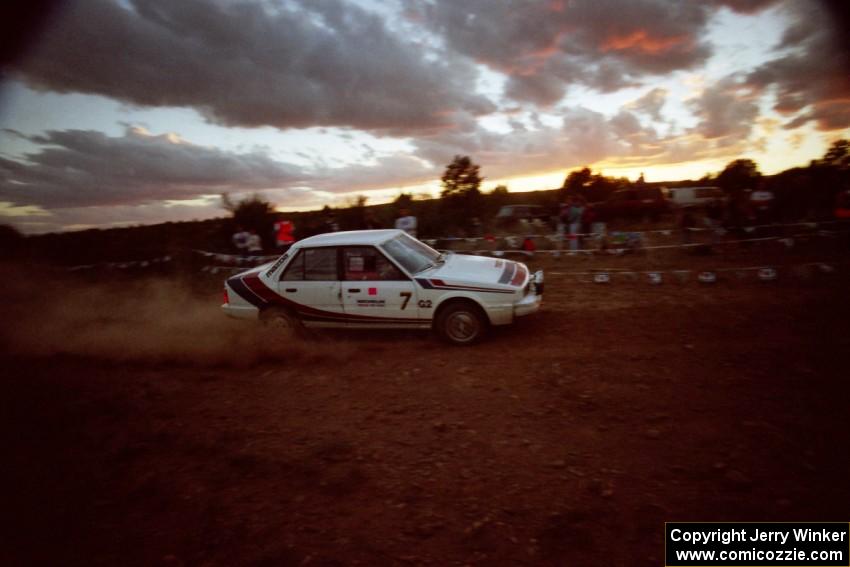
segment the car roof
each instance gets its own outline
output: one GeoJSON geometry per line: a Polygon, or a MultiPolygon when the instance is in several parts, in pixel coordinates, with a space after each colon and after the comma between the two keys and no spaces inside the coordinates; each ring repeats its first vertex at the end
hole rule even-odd
{"type": "Polygon", "coordinates": [[[297,242],[292,248],[318,246],[359,245],[378,245],[404,232],[396,229],[380,229],[378,230],[366,230],[335,232],[326,233],[310,237],[297,242]]]}

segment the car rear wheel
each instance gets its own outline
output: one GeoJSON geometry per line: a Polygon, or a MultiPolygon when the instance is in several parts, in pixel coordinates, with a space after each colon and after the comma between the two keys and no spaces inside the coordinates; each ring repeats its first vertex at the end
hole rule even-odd
{"type": "Polygon", "coordinates": [[[261,319],[265,326],[273,332],[301,337],[305,336],[305,329],[302,322],[295,313],[286,309],[271,309],[263,312],[261,319]]]}
{"type": "Polygon", "coordinates": [[[483,337],[487,329],[487,322],[485,316],[478,307],[468,302],[454,303],[441,310],[437,318],[435,329],[438,334],[443,340],[456,345],[471,345],[483,337]]]}

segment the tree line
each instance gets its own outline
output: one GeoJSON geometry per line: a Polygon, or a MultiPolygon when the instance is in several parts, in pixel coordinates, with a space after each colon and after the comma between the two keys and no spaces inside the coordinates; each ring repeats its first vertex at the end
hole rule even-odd
{"type": "Polygon", "coordinates": [[[230,237],[237,226],[256,230],[267,244],[273,243],[273,222],[284,217],[296,223],[296,237],[301,238],[330,230],[348,230],[379,227],[390,228],[402,208],[411,211],[418,219],[420,237],[467,236],[491,230],[493,219],[503,205],[530,204],[546,207],[554,216],[560,204],[572,194],[580,194],[590,202],[604,201],[616,191],[641,186],[718,186],[732,199],[740,198],[746,191],[763,188],[775,194],[775,217],[782,221],[829,218],[839,193],[850,191],[850,141],[841,139],[833,143],[821,158],[811,161],[808,166],[792,168],[774,175],[762,175],[756,162],[750,159],[737,159],[728,163],[722,171],[699,179],[660,183],[606,176],[587,167],[578,168],[567,173],[560,188],[512,194],[506,185],[500,185],[487,192],[482,191],[481,167],[468,156],[458,155],[447,165],[440,179],[441,189],[439,198],[423,197],[401,192],[392,203],[369,205],[367,196],[357,196],[341,207],[325,206],[322,210],[285,213],[277,212],[274,204],[257,194],[236,202],[222,195],[222,206],[230,214],[229,218],[103,230],[95,229],[73,233],[45,235],[25,238],[11,226],[0,224],[0,250],[10,252],[31,246],[61,250],[67,242],[85,242],[86,256],[99,256],[96,251],[107,233],[112,244],[109,256],[123,257],[128,250],[139,248],[139,255],[149,250],[183,246],[202,247],[223,250],[229,247],[230,237]]]}

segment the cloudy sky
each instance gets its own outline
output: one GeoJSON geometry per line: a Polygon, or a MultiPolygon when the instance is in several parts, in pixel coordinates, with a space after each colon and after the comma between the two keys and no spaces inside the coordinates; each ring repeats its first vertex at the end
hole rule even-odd
{"type": "Polygon", "coordinates": [[[29,233],[222,216],[218,194],[244,195],[259,192],[284,211],[343,205],[361,193],[373,204],[391,199],[402,191],[438,194],[441,171],[456,153],[467,155],[482,166],[486,189],[501,183],[516,191],[559,187],[568,170],[586,165],[607,174],[654,181],[701,177],[740,157],[754,158],[764,173],[775,173],[821,156],[832,140],[850,137],[850,71],[844,3],[813,0],[250,0],[81,0],[62,2],[16,53],[5,57],[0,82],[0,220],[29,233]]]}

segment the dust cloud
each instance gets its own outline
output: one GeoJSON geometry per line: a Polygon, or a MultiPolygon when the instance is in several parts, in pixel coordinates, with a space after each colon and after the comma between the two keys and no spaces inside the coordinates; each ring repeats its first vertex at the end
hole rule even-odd
{"type": "Polygon", "coordinates": [[[317,340],[303,340],[252,321],[239,321],[228,318],[220,311],[221,295],[212,292],[200,293],[183,283],[169,279],[123,280],[92,283],[49,272],[3,267],[0,271],[5,281],[0,308],[0,347],[13,354],[32,356],[72,355],[141,363],[172,363],[196,366],[241,366],[270,361],[308,362],[326,359],[342,360],[350,357],[352,350],[342,342],[328,349],[317,340]]]}

